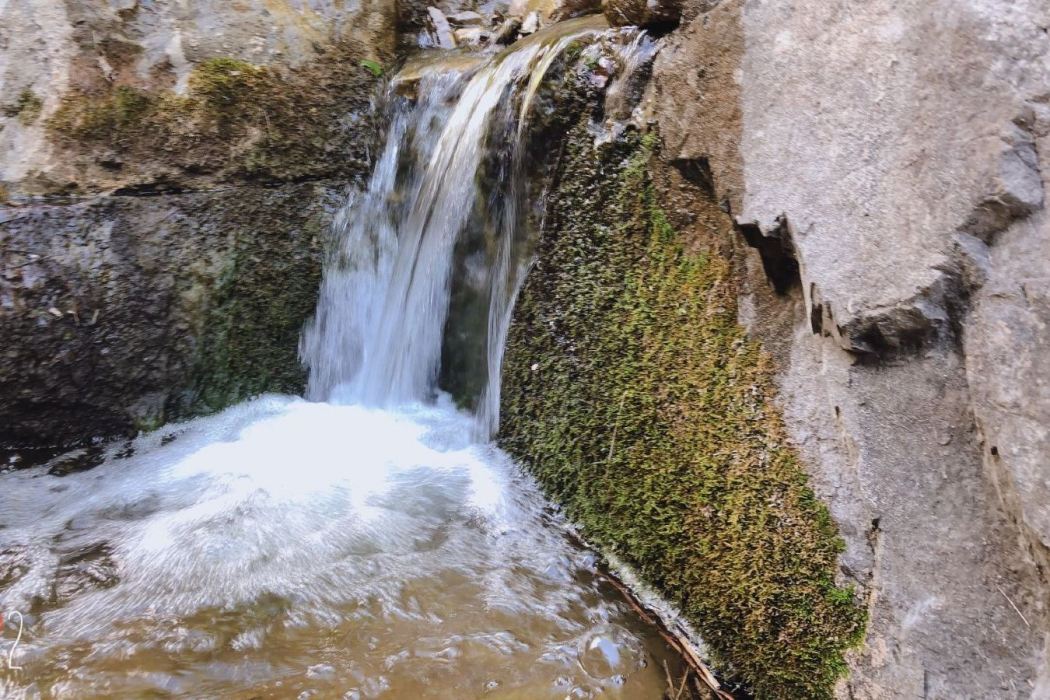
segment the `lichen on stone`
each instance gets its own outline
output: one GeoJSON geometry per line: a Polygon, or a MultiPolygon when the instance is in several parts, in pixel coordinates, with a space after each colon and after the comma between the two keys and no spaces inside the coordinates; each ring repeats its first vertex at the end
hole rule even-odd
{"type": "Polygon", "coordinates": [[[5,106],[2,111],[5,116],[11,118],[16,118],[24,125],[28,125],[33,123],[37,120],[41,113],[43,108],[43,101],[30,89],[26,87],[13,102],[5,106]]]}
{"type": "Polygon", "coordinates": [[[60,144],[74,151],[85,151],[101,164],[119,162],[122,167],[144,163],[167,165],[169,170],[191,178],[206,174],[266,181],[285,181],[355,174],[366,164],[365,140],[354,129],[364,128],[362,114],[367,111],[378,76],[357,67],[363,50],[352,42],[333,46],[315,61],[296,68],[255,65],[232,57],[214,57],[197,64],[189,76],[187,94],[119,83],[93,92],[71,92],[46,124],[60,144]]]}
{"type": "Polygon", "coordinates": [[[807,475],[787,440],[774,400],[775,390],[770,358],[738,327],[731,263],[715,250],[688,248],[663,211],[649,174],[651,152],[659,145],[652,135],[595,148],[582,124],[569,139],[549,202],[538,259],[519,297],[505,355],[500,443],[522,461],[591,541],[616,553],[679,606],[698,629],[721,670],[762,698],[827,698],[846,668],[842,652],[862,639],[865,615],[850,589],[835,585],[837,558],[843,546],[830,515],[807,485],[807,475]]]}

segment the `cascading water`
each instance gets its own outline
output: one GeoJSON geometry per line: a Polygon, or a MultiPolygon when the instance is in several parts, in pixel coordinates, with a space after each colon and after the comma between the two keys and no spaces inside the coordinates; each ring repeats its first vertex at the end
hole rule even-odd
{"type": "Polygon", "coordinates": [[[523,133],[533,98],[553,62],[570,43],[607,28],[602,18],[592,17],[563,23],[556,34],[537,34],[466,73],[436,69],[418,75],[416,104],[395,104],[390,137],[362,200],[351,199],[340,214],[338,246],[323,280],[316,318],[305,330],[300,354],[310,369],[309,398],[392,407],[433,398],[441,360],[442,340],[450,305],[452,258],[456,243],[476,208],[486,206],[476,181],[494,119],[517,122],[510,131],[510,165],[501,192],[502,207],[494,222],[496,252],[491,263],[477,273],[487,278],[488,296],[485,330],[485,366],[475,370],[486,378],[478,406],[479,434],[488,438],[498,421],[499,367],[515,290],[519,288],[527,256],[513,254],[519,222],[517,211],[523,133]]]}
{"type": "Polygon", "coordinates": [[[0,696],[99,696],[433,698],[661,697],[665,663],[679,664],[655,633],[636,619],[596,570],[594,556],[572,543],[533,486],[487,438],[496,424],[500,358],[516,290],[527,265],[528,240],[518,231],[522,137],[531,104],[545,74],[568,43],[601,31],[600,20],[567,22],[484,61],[419,70],[415,101],[392,97],[388,140],[366,192],[349,200],[336,219],[337,244],[327,265],[316,316],[305,331],[301,351],[310,368],[308,399],[265,396],[214,416],[166,428],[109,450],[101,467],[58,477],[44,467],[0,475],[0,608],[23,613],[26,629],[11,657],[21,670],[0,673],[0,696]],[[474,415],[461,412],[437,386],[458,268],[480,292],[482,380],[474,415]],[[477,180],[496,131],[509,139],[507,176],[494,197],[480,193],[477,180]],[[473,225],[487,234],[482,260],[455,261],[457,245],[473,225]]]}

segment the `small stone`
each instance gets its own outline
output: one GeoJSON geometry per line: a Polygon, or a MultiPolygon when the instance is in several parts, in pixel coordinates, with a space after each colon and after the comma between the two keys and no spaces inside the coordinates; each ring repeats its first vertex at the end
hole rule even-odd
{"type": "Polygon", "coordinates": [[[539,28],[540,17],[538,11],[533,11],[528,14],[522,23],[520,29],[520,33],[524,35],[528,35],[536,32],[539,28]]]}
{"type": "Polygon", "coordinates": [[[540,366],[538,363],[535,363],[531,365],[530,369],[534,372],[539,370],[540,366]]]}
{"type": "Polygon", "coordinates": [[[440,47],[446,49],[452,49],[456,47],[456,41],[450,25],[445,15],[440,9],[431,6],[427,8],[428,14],[432,24],[440,47]]]}
{"type": "Polygon", "coordinates": [[[458,46],[478,46],[488,44],[491,40],[491,34],[480,27],[471,26],[457,29],[453,32],[455,40],[458,46]]]}
{"type": "Polygon", "coordinates": [[[452,14],[447,17],[448,21],[452,24],[460,27],[471,26],[481,26],[485,24],[485,18],[480,14],[473,11],[463,11],[452,14]]]}

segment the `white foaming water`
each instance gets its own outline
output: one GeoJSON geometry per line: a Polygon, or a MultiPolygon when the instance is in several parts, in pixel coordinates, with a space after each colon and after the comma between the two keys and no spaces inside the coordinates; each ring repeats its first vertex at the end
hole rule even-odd
{"type": "Polygon", "coordinates": [[[130,448],[115,445],[105,463],[92,470],[59,477],[37,468],[0,476],[6,506],[0,521],[1,608],[25,612],[29,625],[15,657],[27,685],[59,697],[172,693],[200,697],[246,690],[271,696],[319,693],[324,697],[477,697],[501,689],[511,697],[658,697],[665,650],[596,576],[594,556],[573,545],[547,511],[541,496],[498,449],[469,440],[472,416],[457,412],[445,399],[396,411],[269,396],[137,439],[130,448]]]}

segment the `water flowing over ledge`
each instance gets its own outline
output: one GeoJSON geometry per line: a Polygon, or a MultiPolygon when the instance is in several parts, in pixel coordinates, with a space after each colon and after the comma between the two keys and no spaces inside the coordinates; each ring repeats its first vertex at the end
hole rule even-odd
{"type": "Polygon", "coordinates": [[[454,249],[469,226],[483,226],[488,250],[466,262],[470,272],[486,290],[478,315],[486,320],[472,342],[484,344],[484,367],[472,368],[483,378],[481,396],[477,397],[478,435],[488,438],[498,425],[499,368],[514,298],[528,264],[531,248],[518,211],[522,196],[522,137],[534,96],[552,64],[568,46],[608,28],[601,16],[570,21],[528,38],[476,66],[462,67],[462,61],[417,70],[414,102],[391,94],[391,125],[388,140],[364,195],[350,198],[339,217],[336,249],[325,273],[317,313],[304,332],[301,353],[310,370],[308,398],[391,406],[433,398],[436,388],[451,298],[454,249]],[[486,200],[477,178],[483,159],[501,150],[509,154],[501,180],[486,200]]]}

